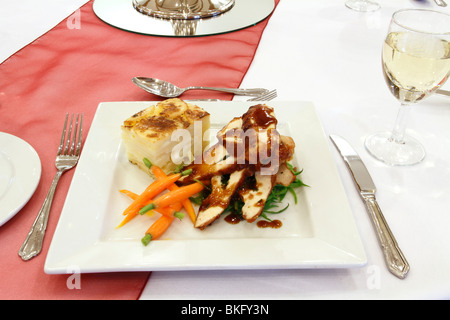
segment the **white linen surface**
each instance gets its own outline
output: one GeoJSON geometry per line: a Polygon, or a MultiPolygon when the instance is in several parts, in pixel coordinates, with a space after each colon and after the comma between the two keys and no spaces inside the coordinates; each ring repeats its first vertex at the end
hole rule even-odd
{"type": "MultiPolygon", "coordinates": [[[[277,88],[279,100],[308,100],[315,104],[326,133],[338,134],[346,138],[357,150],[366,164],[378,188],[377,199],[391,228],[412,269],[406,279],[400,280],[388,272],[372,224],[346,167],[330,142],[330,149],[335,158],[368,258],[368,264],[362,268],[331,270],[284,270],[153,272],[140,299],[450,299],[450,200],[450,98],[436,95],[412,108],[408,125],[408,133],[418,138],[426,146],[427,156],[423,163],[408,167],[389,167],[373,159],[365,150],[363,144],[365,137],[373,132],[392,129],[398,108],[398,103],[389,92],[383,78],[380,58],[381,46],[392,13],[397,9],[409,7],[430,8],[450,13],[450,8],[437,7],[432,1],[378,0],[383,8],[373,13],[359,13],[346,8],[343,0],[281,0],[264,33],[253,63],[241,86],[277,88]]],[[[73,13],[87,0],[25,0],[19,1],[1,1],[0,6],[0,62],[9,56],[73,13]]],[[[450,88],[448,82],[443,89],[450,88]]]]}

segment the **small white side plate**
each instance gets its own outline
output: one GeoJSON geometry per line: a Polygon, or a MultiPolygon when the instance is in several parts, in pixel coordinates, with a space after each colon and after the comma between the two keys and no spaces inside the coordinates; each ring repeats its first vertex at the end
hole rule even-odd
{"type": "Polygon", "coordinates": [[[4,224],[20,211],[29,200],[34,193],[40,180],[41,174],[41,163],[37,152],[25,141],[11,134],[0,132],[0,227],[4,224]]]}

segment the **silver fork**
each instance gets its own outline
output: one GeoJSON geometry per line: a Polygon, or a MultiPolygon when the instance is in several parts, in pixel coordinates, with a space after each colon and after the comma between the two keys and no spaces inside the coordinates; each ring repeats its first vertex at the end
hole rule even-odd
{"type": "Polygon", "coordinates": [[[276,89],[269,91],[269,92],[257,97],[252,98],[247,100],[248,101],[269,101],[275,99],[277,96],[277,90],[276,89]]]}
{"type": "Polygon", "coordinates": [[[82,134],[83,114],[77,115],[74,128],[73,125],[74,115],[72,114],[68,131],[66,135],[69,114],[66,114],[64,125],[59,147],[57,153],[55,164],[57,171],[52,183],[50,189],[38,214],[26,238],[19,251],[19,254],[23,260],[28,260],[39,254],[42,248],[43,241],[47,225],[48,218],[52,203],[54,194],[59,180],[62,174],[68,170],[76,166],[80,154],[82,142],[82,134]]]}

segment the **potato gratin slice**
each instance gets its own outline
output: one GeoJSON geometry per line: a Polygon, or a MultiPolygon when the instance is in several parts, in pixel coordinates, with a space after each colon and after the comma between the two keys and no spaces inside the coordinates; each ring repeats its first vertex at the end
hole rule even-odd
{"type": "Polygon", "coordinates": [[[194,144],[201,147],[200,153],[209,142],[208,140],[203,140],[205,131],[209,129],[210,125],[210,114],[199,107],[185,102],[180,99],[168,99],[139,112],[124,121],[122,128],[122,138],[125,145],[128,159],[131,163],[135,164],[145,171],[149,172],[142,160],[146,158],[153,164],[158,166],[166,173],[172,172],[181,162],[190,163],[194,155],[194,144]],[[187,148],[190,148],[189,160],[177,158],[177,154],[172,160],[172,151],[176,148],[180,149],[180,143],[188,143],[187,148]],[[181,142],[171,135],[178,129],[184,129],[192,139],[181,142]],[[194,132],[194,123],[197,122],[196,127],[202,132],[194,132]]]}

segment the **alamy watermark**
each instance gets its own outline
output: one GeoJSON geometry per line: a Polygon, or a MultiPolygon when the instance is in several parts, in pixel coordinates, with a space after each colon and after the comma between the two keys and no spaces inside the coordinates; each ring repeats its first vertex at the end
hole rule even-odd
{"type": "MultiPolygon", "coordinates": [[[[254,129],[252,128],[245,130],[239,128],[227,130],[224,134],[218,134],[218,143],[209,148],[204,153],[202,150],[203,143],[206,139],[202,135],[202,121],[194,121],[194,135],[188,129],[178,129],[173,132],[171,136],[171,142],[180,142],[174,146],[171,153],[171,160],[176,164],[187,163],[202,164],[202,163],[211,165],[223,160],[227,164],[242,164],[257,165],[261,167],[261,174],[266,175],[272,175],[278,171],[280,160],[280,136],[276,129],[254,129]]],[[[209,136],[209,131],[204,134],[209,136]]]]}
{"type": "Polygon", "coordinates": [[[366,273],[367,277],[366,281],[366,285],[369,290],[379,290],[381,287],[381,276],[380,267],[377,265],[369,265],[366,269],[366,273]]]}
{"type": "Polygon", "coordinates": [[[81,11],[82,10],[78,9],[71,15],[67,18],[66,23],[67,28],[71,30],[76,29],[81,29],[81,11]]]}
{"type": "Polygon", "coordinates": [[[81,270],[79,266],[69,266],[66,271],[68,274],[72,274],[67,278],[66,283],[66,285],[69,290],[75,290],[73,289],[80,290],[81,288],[81,270]]]}

